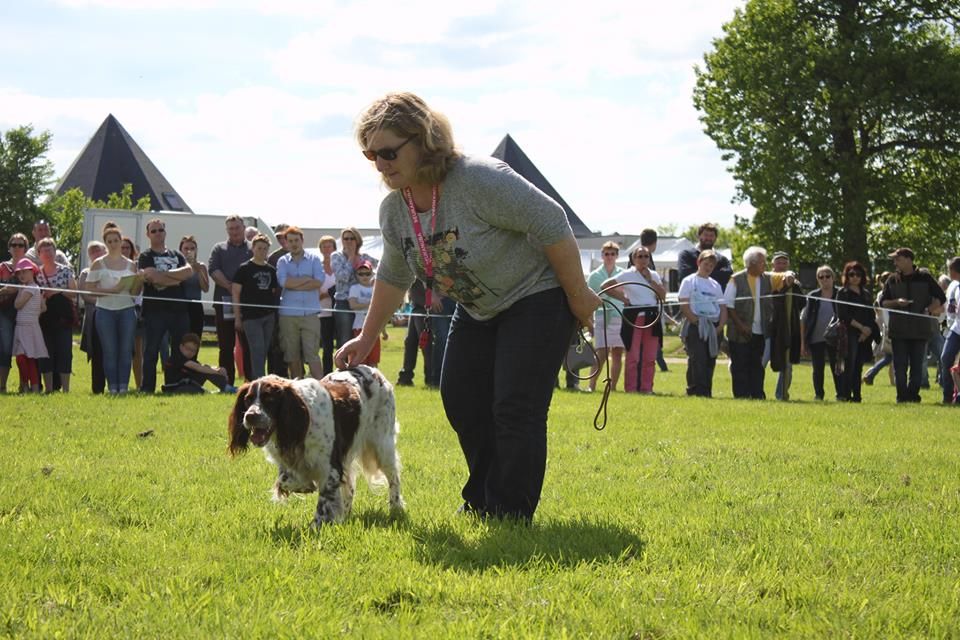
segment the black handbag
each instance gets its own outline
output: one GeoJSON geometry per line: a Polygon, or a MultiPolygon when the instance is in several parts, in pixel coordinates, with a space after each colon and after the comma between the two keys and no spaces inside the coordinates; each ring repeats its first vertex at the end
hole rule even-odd
{"type": "Polygon", "coordinates": [[[836,348],[840,337],[840,333],[843,329],[843,325],[837,316],[833,316],[824,331],[824,343],[832,348],[836,348]]]}

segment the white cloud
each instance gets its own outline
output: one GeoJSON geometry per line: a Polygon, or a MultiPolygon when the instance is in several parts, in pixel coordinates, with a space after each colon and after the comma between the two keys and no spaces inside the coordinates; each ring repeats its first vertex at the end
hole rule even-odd
{"type": "MultiPolygon", "coordinates": [[[[240,213],[313,226],[375,226],[383,188],[351,138],[350,124],[366,103],[387,90],[412,89],[450,116],[459,144],[469,153],[488,154],[509,131],[590,228],[626,232],[675,221],[681,227],[710,218],[728,225],[736,208],[728,203],[734,188],[711,141],[702,135],[691,101],[692,67],[739,1],[705,3],[687,0],[671,3],[594,2],[587,8],[556,3],[475,3],[467,8],[422,0],[393,12],[374,2],[243,1],[189,0],[190,7],[302,18],[303,25],[284,46],[264,54],[274,77],[251,75],[246,86],[142,99],[118,85],[68,99],[0,87],[0,128],[31,122],[54,133],[52,158],[63,173],[106,115],[113,112],[195,211],[240,213]]],[[[59,0],[65,7],[137,10],[180,10],[187,2],[152,0],[59,0]]],[[[198,66],[215,62],[198,57],[198,66]]]]}

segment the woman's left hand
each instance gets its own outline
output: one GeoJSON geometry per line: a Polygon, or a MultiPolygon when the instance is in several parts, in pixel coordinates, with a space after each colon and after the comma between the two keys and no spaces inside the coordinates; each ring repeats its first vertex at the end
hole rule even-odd
{"type": "Polygon", "coordinates": [[[593,313],[601,305],[601,298],[591,289],[585,285],[576,295],[567,295],[568,306],[573,314],[578,320],[581,326],[593,332],[593,313]]]}

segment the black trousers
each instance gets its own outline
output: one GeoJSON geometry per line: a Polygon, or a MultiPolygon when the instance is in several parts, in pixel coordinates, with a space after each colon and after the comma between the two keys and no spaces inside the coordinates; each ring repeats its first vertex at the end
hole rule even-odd
{"type": "Polygon", "coordinates": [[[835,396],[838,400],[841,396],[840,392],[841,384],[839,378],[836,373],[836,350],[822,342],[817,343],[812,343],[808,345],[811,354],[813,383],[816,399],[822,399],[826,396],[824,387],[825,377],[824,369],[829,362],[829,368],[833,381],[835,396]]]}
{"type": "Polygon", "coordinates": [[[894,377],[897,391],[897,402],[920,402],[920,391],[922,379],[922,371],[926,366],[926,358],[927,340],[892,339],[894,377]]]}
{"type": "MultiPolygon", "coordinates": [[[[716,362],[716,356],[710,355],[708,342],[700,338],[698,327],[691,325],[686,325],[686,334],[684,338],[684,343],[688,357],[688,366],[686,374],[687,386],[686,392],[688,396],[712,397],[712,384],[716,362]]],[[[698,322],[709,322],[702,318],[698,322]]]]}
{"type": "Polygon", "coordinates": [[[441,394],[447,417],[457,434],[470,474],[462,490],[462,496],[467,506],[481,514],[530,520],[539,503],[545,471],[547,448],[547,416],[558,371],[567,349],[575,323],[562,289],[555,288],[528,296],[493,318],[485,321],[476,321],[457,305],[448,335],[441,384],[441,394]]]}
{"type": "Polygon", "coordinates": [[[748,342],[742,343],[733,341],[729,342],[731,364],[730,369],[732,380],[733,396],[737,398],[765,399],[764,384],[765,371],[762,360],[765,347],[765,339],[763,335],[753,334],[748,342]]]}
{"type": "Polygon", "coordinates": [[[859,342],[861,331],[848,327],[847,342],[847,350],[844,360],[844,370],[840,378],[840,384],[838,392],[838,399],[861,402],[862,376],[863,366],[872,354],[871,342],[859,342]]]}
{"type": "MultiPolygon", "coordinates": [[[[418,359],[420,334],[426,325],[427,319],[422,315],[413,315],[408,317],[408,328],[404,342],[404,349],[403,364],[398,376],[398,381],[413,384],[416,364],[418,359]]],[[[429,342],[424,350],[424,384],[429,384],[431,379],[431,357],[432,349],[429,342]]],[[[414,306],[411,312],[415,314],[422,314],[426,311],[424,306],[414,306]]]]}
{"type": "Polygon", "coordinates": [[[215,308],[216,326],[219,356],[218,365],[226,370],[229,384],[234,385],[235,380],[234,348],[238,335],[243,349],[243,363],[244,371],[248,377],[251,372],[248,344],[244,333],[236,331],[234,318],[224,319],[222,306],[216,304],[215,308]]]}

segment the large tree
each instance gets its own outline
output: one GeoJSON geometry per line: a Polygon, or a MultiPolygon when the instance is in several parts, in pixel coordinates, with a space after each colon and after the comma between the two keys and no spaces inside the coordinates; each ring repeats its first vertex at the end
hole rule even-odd
{"type": "Polygon", "coordinates": [[[26,125],[5,131],[0,139],[0,235],[4,244],[12,233],[23,232],[29,236],[33,223],[43,216],[41,200],[48,192],[54,173],[53,164],[45,157],[50,148],[51,134],[45,131],[34,136],[33,126],[26,125]]]}
{"type": "Polygon", "coordinates": [[[132,197],[132,184],[126,182],[119,192],[109,194],[106,201],[96,201],[89,198],[78,188],[71,189],[62,194],[54,196],[42,206],[54,227],[54,234],[59,248],[66,252],[74,262],[75,266],[79,264],[85,211],[92,208],[97,208],[147,211],[151,211],[151,200],[149,195],[145,195],[135,202],[132,197]]]}
{"type": "Polygon", "coordinates": [[[870,261],[899,245],[912,245],[922,262],[934,266],[956,252],[960,226],[960,51],[955,27],[960,13],[960,0],[750,0],[736,12],[696,72],[695,103],[706,131],[722,151],[738,184],[735,199],[751,202],[756,211],[748,232],[769,246],[789,250],[803,260],[838,263],[849,258],[870,261]]]}

